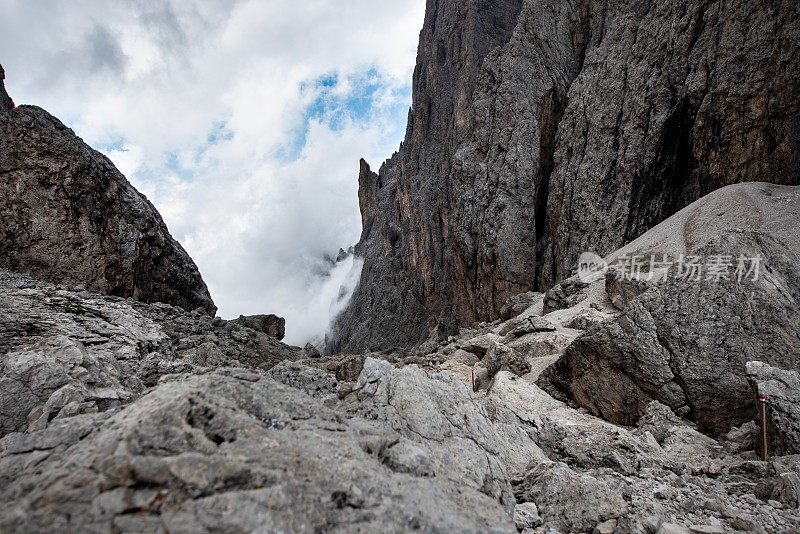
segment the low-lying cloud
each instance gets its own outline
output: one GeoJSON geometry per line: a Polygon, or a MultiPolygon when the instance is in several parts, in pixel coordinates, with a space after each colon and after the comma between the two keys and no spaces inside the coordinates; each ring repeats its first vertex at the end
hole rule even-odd
{"type": "Polygon", "coordinates": [[[278,313],[287,318],[287,341],[296,344],[319,338],[346,300],[360,273],[360,262],[352,257],[332,267],[324,259],[357,242],[360,230],[357,194],[358,158],[377,164],[390,155],[402,139],[410,99],[412,70],[424,9],[424,0],[368,0],[299,2],[286,0],[176,1],[165,2],[80,0],[73,2],[0,0],[0,60],[7,73],[6,85],[15,102],[38,104],[61,118],[90,144],[106,153],[161,212],[172,233],[196,261],[224,318],[256,313],[278,313]]]}

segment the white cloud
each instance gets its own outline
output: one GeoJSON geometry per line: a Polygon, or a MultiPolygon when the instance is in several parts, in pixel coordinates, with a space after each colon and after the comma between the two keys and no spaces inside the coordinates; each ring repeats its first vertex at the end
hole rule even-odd
{"type": "Polygon", "coordinates": [[[355,243],[360,231],[357,195],[358,158],[363,157],[377,165],[396,149],[404,131],[416,46],[424,12],[424,0],[307,0],[175,1],[169,2],[78,0],[73,2],[1,0],[0,47],[8,90],[16,102],[40,105],[66,122],[92,145],[103,149],[126,175],[156,205],[173,233],[197,262],[223,317],[255,313],[279,313],[287,318],[287,341],[298,344],[324,333],[338,289],[359,265],[342,265],[328,276],[319,276],[325,267],[322,257],[355,243]]]}

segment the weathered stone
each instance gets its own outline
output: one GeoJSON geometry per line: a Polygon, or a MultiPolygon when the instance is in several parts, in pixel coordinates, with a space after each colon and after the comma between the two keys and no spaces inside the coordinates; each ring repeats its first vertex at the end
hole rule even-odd
{"type": "Polygon", "coordinates": [[[544,526],[566,532],[590,531],[600,522],[623,516],[628,509],[623,498],[604,483],[597,480],[588,475],[579,475],[564,464],[554,463],[541,463],[531,467],[524,477],[512,481],[515,496],[519,502],[535,502],[544,526]]]}
{"type": "Polygon", "coordinates": [[[300,390],[313,397],[323,397],[331,395],[337,395],[339,391],[339,385],[335,378],[330,374],[320,370],[296,362],[284,361],[269,369],[268,376],[277,381],[300,390]]]}
{"type": "Polygon", "coordinates": [[[738,427],[734,427],[726,434],[724,446],[726,451],[735,454],[755,449],[760,431],[758,425],[753,421],[749,421],[738,427]]]}
{"type": "Polygon", "coordinates": [[[532,306],[542,301],[544,297],[542,293],[532,292],[526,292],[514,296],[508,299],[499,312],[500,319],[507,320],[514,318],[524,312],[532,306]]]}
{"type": "Polygon", "coordinates": [[[202,368],[222,366],[246,366],[268,369],[283,360],[297,358],[297,351],[264,334],[242,326],[233,331],[224,321],[217,326],[204,314],[194,314],[166,305],[147,305],[135,301],[65,290],[19,275],[0,270],[0,426],[0,436],[12,432],[44,430],[54,419],[95,411],[103,412],[128,404],[148,387],[155,386],[163,375],[196,371],[202,368]]]}
{"type": "Polygon", "coordinates": [[[593,534],[614,534],[618,523],[616,519],[612,519],[607,521],[600,523],[593,529],[593,534]]]}
{"type": "Polygon", "coordinates": [[[658,530],[657,530],[656,534],[691,534],[691,531],[687,528],[677,524],[671,523],[662,523],[658,530]]]}
{"type": "Polygon", "coordinates": [[[461,348],[466,351],[474,354],[482,359],[491,347],[498,343],[501,339],[496,334],[488,333],[472,338],[465,342],[461,343],[461,348]]]}
{"type": "Polygon", "coordinates": [[[527,334],[542,332],[552,332],[556,330],[555,326],[547,320],[542,317],[536,316],[530,316],[514,322],[514,327],[508,334],[514,337],[520,337],[527,334]]]}
{"type": "MultiPolygon", "coordinates": [[[[447,410],[466,399],[442,398],[437,405],[410,389],[400,389],[391,397],[399,416],[409,418],[409,428],[390,428],[384,421],[335,412],[303,393],[261,376],[238,378],[219,371],[202,376],[174,377],[112,417],[77,416],[60,423],[59,433],[70,448],[47,440],[51,429],[26,436],[12,434],[0,441],[0,476],[24,479],[26,484],[4,484],[0,489],[0,528],[4,531],[80,530],[107,531],[123,528],[151,531],[299,531],[324,531],[333,524],[346,531],[361,527],[376,532],[396,529],[501,532],[512,532],[510,487],[496,453],[472,441],[470,432],[453,429],[440,437],[445,441],[425,440],[410,430],[425,428],[411,414],[424,406],[426,419],[438,421],[461,413],[447,410]],[[464,437],[447,438],[454,430],[464,437]],[[78,431],[72,438],[66,429],[78,431]]],[[[470,412],[475,430],[492,426],[476,411],[470,412]]],[[[396,410],[383,400],[373,404],[373,410],[396,410]]],[[[414,375],[418,386],[429,380],[423,373],[414,375]]]]}
{"type": "Polygon", "coordinates": [[[622,310],[637,297],[653,286],[646,281],[631,277],[620,271],[615,269],[611,269],[606,273],[605,282],[605,290],[610,300],[615,307],[622,310]]]}
{"type": "Polygon", "coordinates": [[[315,346],[308,342],[303,349],[303,357],[308,358],[317,359],[322,357],[319,351],[315,346]]]}
{"type": "Polygon", "coordinates": [[[1,113],[13,110],[14,106],[14,102],[8,95],[4,86],[5,73],[1,64],[0,66],[0,113],[1,113]]]}
{"type": "Polygon", "coordinates": [[[563,281],[550,289],[545,293],[544,302],[544,308],[543,312],[547,314],[553,311],[568,308],[574,306],[586,298],[589,285],[574,277],[563,281]]]}
{"type": "Polygon", "coordinates": [[[716,525],[690,525],[689,530],[694,534],[725,534],[725,529],[720,526],[716,525]]]}
{"type": "Polygon", "coordinates": [[[517,530],[521,532],[529,528],[533,528],[539,525],[541,521],[536,504],[532,502],[524,502],[516,505],[514,509],[514,523],[517,530]]]}
{"type": "MultiPolygon", "coordinates": [[[[789,371],[768,365],[759,361],[753,361],[746,364],[747,374],[755,397],[763,394],[765,398],[768,445],[768,451],[770,455],[782,455],[800,454],[800,375],[795,371],[789,371]]],[[[760,440],[756,440],[759,444],[760,451],[760,440]]]]}
{"type": "Polygon", "coordinates": [[[637,427],[644,432],[650,432],[660,445],[664,440],[671,428],[678,425],[683,425],[683,421],[679,418],[666,406],[657,401],[652,401],[647,405],[642,416],[637,423],[637,427]]]}
{"type": "Polygon", "coordinates": [[[519,376],[521,376],[529,372],[531,368],[529,364],[522,354],[511,348],[498,343],[493,343],[490,347],[482,361],[488,371],[489,377],[494,377],[499,371],[509,371],[519,376]]]}
{"type": "Polygon", "coordinates": [[[229,323],[243,326],[266,334],[279,340],[283,339],[285,335],[285,319],[271,314],[267,315],[241,316],[237,319],[229,322],[229,323]]]}
{"type": "Polygon", "coordinates": [[[579,312],[572,318],[564,324],[565,327],[574,329],[587,330],[601,323],[609,318],[609,315],[590,308],[579,312]]]}

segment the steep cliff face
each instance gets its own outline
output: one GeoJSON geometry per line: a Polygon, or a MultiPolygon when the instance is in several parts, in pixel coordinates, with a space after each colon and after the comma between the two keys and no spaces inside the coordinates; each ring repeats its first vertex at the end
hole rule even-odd
{"type": "MultiPolygon", "coordinates": [[[[147,302],[164,302],[190,310],[201,308],[213,316],[216,308],[195,264],[177,241],[172,238],[156,209],[124,177],[105,156],[93,150],[59,121],[42,109],[31,106],[12,107],[0,108],[0,267],[19,272],[27,272],[38,278],[57,283],[85,286],[89,290],[110,295],[133,298],[147,302]]],[[[4,89],[0,94],[0,107],[7,98],[4,89]]]]}
{"type": "Polygon", "coordinates": [[[14,104],[12,100],[7,93],[4,84],[5,74],[4,70],[0,64],[0,113],[12,110],[14,108],[14,104]]]}
{"type": "Polygon", "coordinates": [[[783,184],[800,184],[800,5],[791,2],[682,0],[673,2],[639,1],[620,2],[523,0],[498,2],[428,1],[414,81],[414,97],[406,138],[399,151],[374,174],[363,161],[359,181],[364,230],[356,252],[366,258],[361,283],[348,310],[338,320],[330,349],[347,351],[411,344],[471,322],[494,319],[507,298],[529,289],[545,289],[570,274],[581,252],[591,250],[603,255],[623,245],[699,197],[730,183],[760,180],[783,184]]]}

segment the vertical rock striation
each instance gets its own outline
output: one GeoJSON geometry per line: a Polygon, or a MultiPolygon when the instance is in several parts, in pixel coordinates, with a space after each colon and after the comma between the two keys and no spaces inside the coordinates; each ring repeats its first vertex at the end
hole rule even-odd
{"type": "Polygon", "coordinates": [[[412,344],[472,322],[493,319],[510,296],[533,289],[544,289],[569,275],[581,252],[609,253],[700,197],[724,185],[746,181],[767,181],[782,184],[800,184],[800,6],[792,2],[683,0],[673,2],[505,0],[494,1],[429,0],[421,36],[408,129],[400,150],[375,173],[363,161],[358,183],[364,231],[356,252],[365,258],[361,281],[349,308],[338,320],[329,349],[351,351],[412,344]]]}
{"type": "Polygon", "coordinates": [[[174,240],[154,206],[133,187],[105,156],[93,150],[57,119],[40,108],[29,106],[14,107],[4,90],[0,92],[0,253],[0,267],[29,274],[50,282],[84,286],[91,291],[149,302],[163,302],[191,310],[199,308],[212,315],[217,311],[195,264],[178,242],[174,240]]]}

